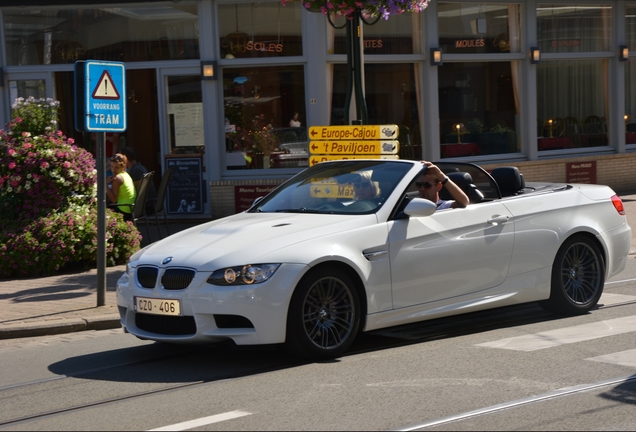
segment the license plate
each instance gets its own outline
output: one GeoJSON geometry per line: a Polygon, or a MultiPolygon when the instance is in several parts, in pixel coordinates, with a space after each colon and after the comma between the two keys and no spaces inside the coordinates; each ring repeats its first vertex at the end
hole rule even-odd
{"type": "Polygon", "coordinates": [[[180,307],[180,301],[178,300],[149,298],[143,297],[134,297],[134,308],[135,312],[140,313],[159,315],[178,316],[181,314],[180,307]]]}

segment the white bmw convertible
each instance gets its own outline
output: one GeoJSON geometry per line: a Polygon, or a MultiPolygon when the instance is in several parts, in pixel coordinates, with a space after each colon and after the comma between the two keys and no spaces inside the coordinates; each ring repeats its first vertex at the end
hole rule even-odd
{"type": "Polygon", "coordinates": [[[546,310],[565,315],[587,313],[597,304],[606,279],[624,270],[631,242],[631,230],[627,224],[621,199],[608,186],[575,184],[526,183],[516,167],[498,167],[490,173],[471,163],[437,163],[438,167],[466,192],[472,203],[465,208],[438,210],[433,202],[419,198],[415,184],[423,170],[421,162],[400,160],[352,160],[320,163],[296,175],[246,211],[183,231],[146,247],[132,256],[117,286],[117,301],[123,329],[140,338],[173,343],[207,343],[230,340],[239,345],[283,343],[296,353],[315,359],[341,356],[359,332],[527,302],[539,302],[546,310]],[[371,181],[372,197],[359,193],[371,181]]]}

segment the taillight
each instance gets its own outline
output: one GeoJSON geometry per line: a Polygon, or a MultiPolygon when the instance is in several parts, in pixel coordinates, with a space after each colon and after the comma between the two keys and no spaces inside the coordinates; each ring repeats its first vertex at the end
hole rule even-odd
{"type": "Polygon", "coordinates": [[[625,216],[625,212],[622,200],[621,199],[618,195],[611,196],[611,200],[614,206],[619,214],[625,216]]]}

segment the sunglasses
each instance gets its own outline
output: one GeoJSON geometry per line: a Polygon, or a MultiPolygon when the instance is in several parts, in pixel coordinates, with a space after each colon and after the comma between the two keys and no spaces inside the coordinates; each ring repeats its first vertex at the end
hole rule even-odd
{"type": "Polygon", "coordinates": [[[435,183],[435,185],[440,182],[437,180],[434,181],[436,182],[416,182],[415,185],[418,189],[423,187],[424,189],[428,189],[432,187],[435,183]]]}
{"type": "Polygon", "coordinates": [[[124,161],[122,160],[124,159],[120,156],[116,155],[112,157],[111,156],[111,161],[118,162],[124,161]]]}

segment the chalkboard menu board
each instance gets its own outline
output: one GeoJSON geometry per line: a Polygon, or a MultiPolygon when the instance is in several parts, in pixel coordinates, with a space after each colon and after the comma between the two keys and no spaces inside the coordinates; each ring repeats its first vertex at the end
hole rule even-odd
{"type": "Polygon", "coordinates": [[[202,162],[202,158],[179,158],[166,158],[166,168],[173,168],[173,172],[167,190],[167,210],[168,214],[190,214],[203,213],[204,202],[203,197],[202,162]]]}

